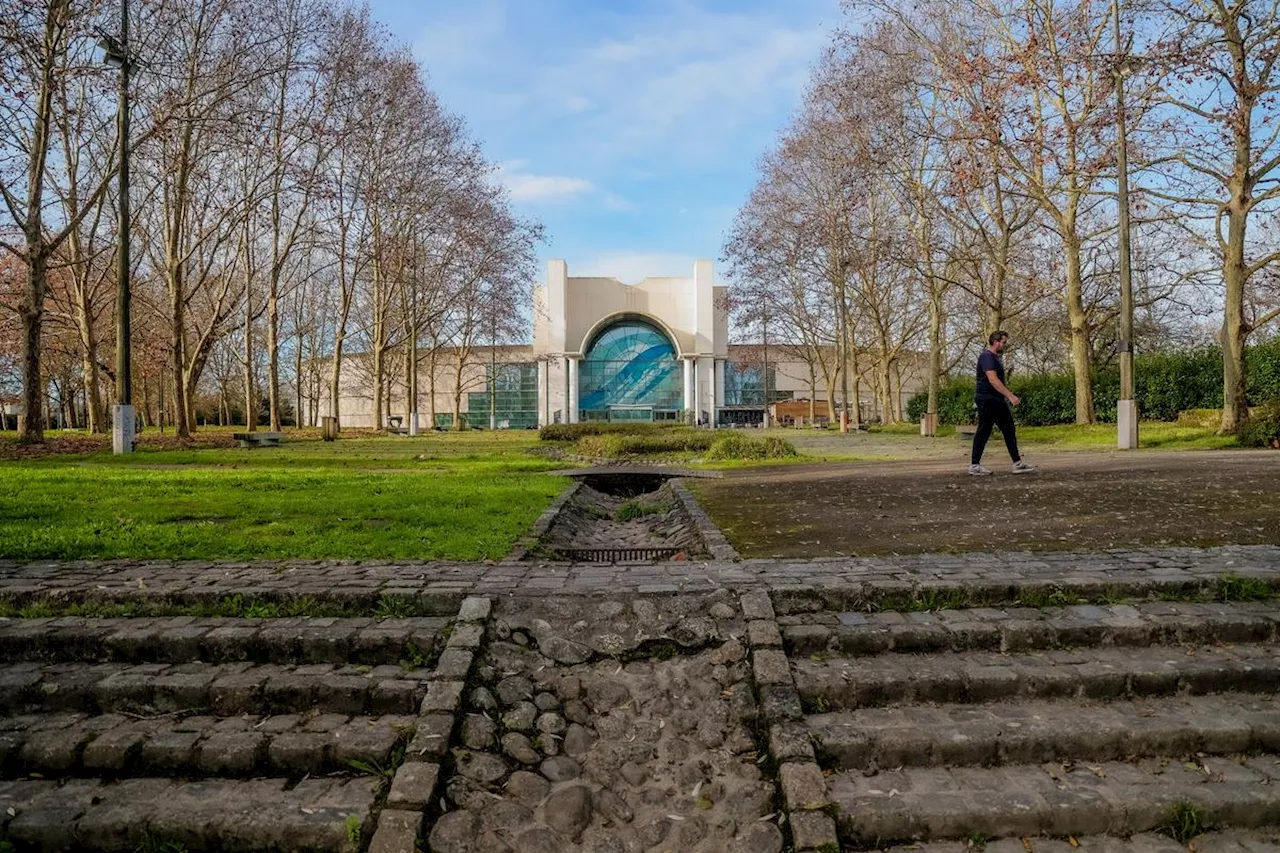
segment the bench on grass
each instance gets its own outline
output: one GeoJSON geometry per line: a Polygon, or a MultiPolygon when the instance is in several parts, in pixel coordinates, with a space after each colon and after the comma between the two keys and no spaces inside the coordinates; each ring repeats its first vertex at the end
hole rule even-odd
{"type": "Polygon", "coordinates": [[[283,436],[282,432],[263,432],[255,431],[253,432],[238,432],[233,434],[238,447],[245,447],[278,446],[283,436]]]}
{"type": "Polygon", "coordinates": [[[957,425],[955,433],[956,437],[963,441],[972,441],[977,430],[977,425],[957,425]]]}

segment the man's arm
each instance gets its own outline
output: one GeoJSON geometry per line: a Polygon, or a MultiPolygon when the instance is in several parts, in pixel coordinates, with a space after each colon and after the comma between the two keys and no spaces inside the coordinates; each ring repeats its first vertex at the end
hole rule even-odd
{"type": "Polygon", "coordinates": [[[985,373],[988,380],[993,388],[1010,402],[1011,405],[1017,406],[1020,402],[1020,398],[1009,390],[1000,380],[995,370],[986,370],[985,373]]]}

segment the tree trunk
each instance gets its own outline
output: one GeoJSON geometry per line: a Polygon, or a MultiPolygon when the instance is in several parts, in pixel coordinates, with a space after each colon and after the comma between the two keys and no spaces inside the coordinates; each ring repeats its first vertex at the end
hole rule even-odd
{"type": "MultiPolygon", "coordinates": [[[[267,300],[268,391],[269,401],[269,430],[280,431],[282,427],[279,384],[279,331],[278,290],[273,271],[273,278],[267,300]]],[[[300,417],[300,409],[296,419],[300,417]]]]}
{"type": "Polygon", "coordinates": [[[927,435],[936,437],[937,431],[938,397],[939,397],[942,354],[941,334],[942,320],[941,296],[936,285],[931,288],[929,308],[929,331],[930,349],[927,414],[931,419],[927,435]]]}
{"type": "Polygon", "coordinates": [[[1081,269],[1081,255],[1079,243],[1071,235],[1075,229],[1068,232],[1064,227],[1064,244],[1067,292],[1066,305],[1069,323],[1075,391],[1075,421],[1078,425],[1095,423],[1094,405],[1092,388],[1091,351],[1088,322],[1083,300],[1083,285],[1081,269]]]}
{"type": "MultiPolygon", "coordinates": [[[[258,407],[255,398],[253,358],[252,302],[251,298],[249,270],[246,265],[245,311],[244,318],[244,374],[245,414],[246,430],[250,432],[256,431],[258,407]]],[[[249,252],[246,248],[246,258],[249,252]]]]}
{"type": "Polygon", "coordinates": [[[41,344],[45,295],[47,283],[47,257],[39,236],[28,234],[28,244],[39,247],[27,255],[27,293],[20,310],[22,329],[23,396],[24,416],[21,420],[19,441],[25,443],[41,443],[44,439],[44,390],[41,371],[41,344]]]}
{"type": "Polygon", "coordinates": [[[1225,287],[1224,318],[1222,333],[1223,371],[1223,414],[1220,433],[1233,435],[1248,418],[1246,377],[1244,354],[1249,329],[1245,317],[1246,262],[1244,255],[1246,232],[1246,220],[1244,192],[1242,182],[1234,182],[1228,213],[1228,237],[1223,274],[1225,287]]]}

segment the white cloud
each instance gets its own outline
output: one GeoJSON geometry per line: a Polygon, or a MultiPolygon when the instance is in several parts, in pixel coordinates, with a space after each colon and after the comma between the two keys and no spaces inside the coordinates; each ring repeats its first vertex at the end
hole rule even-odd
{"type": "Polygon", "coordinates": [[[511,161],[501,165],[498,174],[498,180],[507,187],[513,202],[547,202],[566,201],[595,191],[595,186],[585,179],[566,176],[532,174],[522,171],[527,161],[511,161]]]}

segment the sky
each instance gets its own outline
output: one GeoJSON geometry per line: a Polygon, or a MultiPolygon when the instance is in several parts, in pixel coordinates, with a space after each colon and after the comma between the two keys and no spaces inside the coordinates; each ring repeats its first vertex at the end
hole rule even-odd
{"type": "Polygon", "coordinates": [[[372,12],[424,64],[431,86],[449,110],[462,116],[499,171],[518,213],[539,219],[547,229],[539,280],[544,280],[546,259],[565,258],[572,276],[611,276],[633,283],[647,276],[690,276],[695,258],[719,258],[726,233],[756,180],[756,165],[798,106],[811,68],[841,20],[839,0],[370,0],[372,12]]]}

